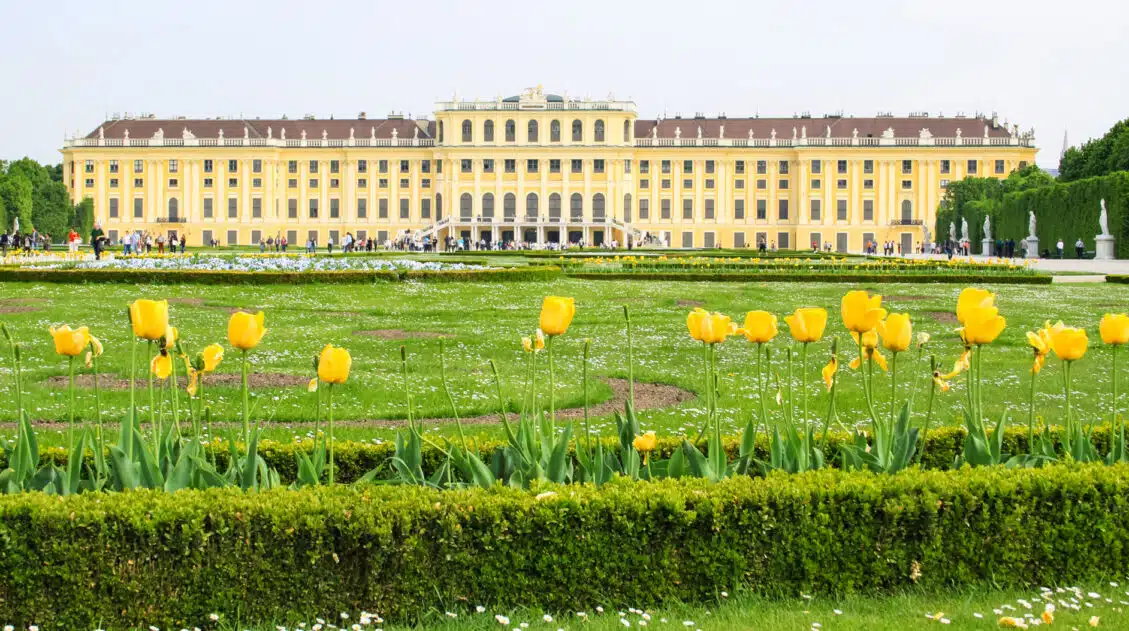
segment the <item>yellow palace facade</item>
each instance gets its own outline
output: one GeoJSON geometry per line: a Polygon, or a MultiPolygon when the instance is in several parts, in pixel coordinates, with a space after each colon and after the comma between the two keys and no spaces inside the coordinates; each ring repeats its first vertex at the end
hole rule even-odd
{"type": "Polygon", "coordinates": [[[63,149],[65,180],[74,200],[92,198],[96,219],[114,242],[131,231],[186,235],[189,244],[251,245],[269,237],[286,237],[292,245],[338,243],[346,233],[383,242],[404,237],[496,242],[662,244],[672,247],[749,247],[810,248],[814,244],[844,252],[860,252],[865,243],[894,241],[907,252],[933,240],[929,230],[947,183],[970,175],[1002,177],[1035,161],[1034,135],[993,118],[908,116],[751,118],[705,117],[638,119],[633,101],[562,98],[534,88],[508,99],[438,102],[432,119],[412,120],[392,115],[384,119],[200,119],[114,118],[85,136],[66,139],[63,149]]]}

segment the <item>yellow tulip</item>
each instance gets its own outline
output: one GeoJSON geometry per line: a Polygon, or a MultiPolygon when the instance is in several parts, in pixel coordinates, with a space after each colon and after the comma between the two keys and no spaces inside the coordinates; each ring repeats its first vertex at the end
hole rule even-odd
{"type": "Polygon", "coordinates": [[[90,337],[88,327],[83,326],[73,330],[67,325],[58,328],[50,327],[49,332],[54,341],[56,353],[60,355],[68,356],[72,357],[80,355],[90,342],[90,337]]]}
{"type": "Polygon", "coordinates": [[[162,352],[152,358],[150,369],[153,375],[162,380],[168,378],[172,371],[172,357],[166,353],[162,352]]]}
{"type": "Polygon", "coordinates": [[[995,295],[985,290],[977,288],[965,288],[959,295],[957,303],[957,319],[961,324],[965,324],[970,310],[974,308],[987,307],[994,307],[995,295]]]}
{"type": "Polygon", "coordinates": [[[970,369],[970,363],[971,349],[966,348],[958,360],[954,363],[954,367],[953,371],[943,376],[943,379],[948,380],[952,379],[959,375],[962,372],[970,369]]]}
{"type": "Polygon", "coordinates": [[[1044,624],[1051,625],[1054,621],[1054,617],[1053,613],[1049,610],[1044,610],[1040,617],[1044,624]]]}
{"type": "Polygon", "coordinates": [[[541,329],[537,329],[535,332],[533,342],[533,347],[535,351],[543,350],[545,347],[545,338],[543,333],[541,329]]]}
{"type": "Polygon", "coordinates": [[[861,354],[849,363],[849,368],[854,369],[858,369],[864,360],[872,360],[884,371],[888,370],[888,366],[885,358],[877,349],[879,338],[877,331],[873,329],[861,334],[852,331],[851,335],[857,345],[861,345],[861,354]]]}
{"type": "Polygon", "coordinates": [[[1088,347],[1088,338],[1085,330],[1080,328],[1064,327],[1052,331],[1053,339],[1053,350],[1057,357],[1064,361],[1074,361],[1082,358],[1088,347]]]}
{"type": "Polygon", "coordinates": [[[161,342],[164,349],[171,349],[175,347],[175,344],[179,336],[178,329],[175,327],[169,326],[162,337],[161,342]]]}
{"type": "Polygon", "coordinates": [[[943,378],[939,371],[934,371],[933,375],[933,379],[938,388],[943,392],[947,392],[951,387],[948,381],[943,378]]]}
{"type": "Polygon", "coordinates": [[[1026,336],[1029,344],[1032,348],[1034,352],[1034,358],[1032,368],[1033,373],[1038,374],[1043,366],[1047,356],[1053,349],[1053,341],[1050,328],[1045,327],[1035,332],[1027,332],[1026,336]]]}
{"type": "Polygon", "coordinates": [[[762,343],[771,341],[778,333],[777,321],[777,316],[766,311],[751,311],[746,314],[744,322],[744,326],[738,330],[749,342],[762,343]]]}
{"type": "Polygon", "coordinates": [[[1107,344],[1114,345],[1121,345],[1129,343],[1129,315],[1123,313],[1119,314],[1105,314],[1100,321],[1099,329],[1102,341],[1107,344]]]}
{"type": "Polygon", "coordinates": [[[792,338],[799,342],[817,342],[822,338],[828,315],[825,309],[811,307],[813,308],[799,308],[791,315],[784,317],[785,321],[789,328],[792,338]]]}
{"type": "Polygon", "coordinates": [[[318,378],[311,378],[307,385],[307,391],[312,394],[318,390],[318,378]]]}
{"type": "Polygon", "coordinates": [[[188,381],[186,387],[186,391],[190,397],[195,397],[197,393],[198,389],[199,372],[187,366],[187,371],[188,381]]]}
{"type": "Polygon", "coordinates": [[[841,301],[841,314],[845,327],[850,331],[861,333],[874,329],[887,314],[886,310],[881,308],[882,297],[878,295],[870,296],[867,291],[853,290],[844,295],[841,301]]]}
{"type": "Polygon", "coordinates": [[[320,353],[318,367],[318,376],[321,381],[332,384],[344,384],[348,378],[351,365],[351,357],[348,350],[327,344],[320,353]]]}
{"type": "Polygon", "coordinates": [[[533,343],[530,337],[522,337],[521,341],[522,347],[525,352],[533,352],[533,343]]]}
{"type": "Polygon", "coordinates": [[[224,355],[223,347],[217,343],[213,343],[203,349],[202,354],[204,362],[203,372],[208,373],[212,372],[216,369],[223,359],[224,355]]]}
{"type": "Polygon", "coordinates": [[[822,377],[829,392],[832,388],[834,383],[834,377],[838,368],[837,360],[833,357],[832,357],[822,370],[822,377]]]}
{"type": "Polygon", "coordinates": [[[687,326],[690,336],[697,341],[702,341],[701,333],[702,329],[702,320],[708,317],[710,313],[699,307],[692,310],[687,317],[687,326]]]}
{"type": "Polygon", "coordinates": [[[228,327],[228,340],[235,348],[246,351],[255,348],[260,342],[266,331],[264,327],[264,315],[261,311],[253,315],[245,312],[239,311],[231,315],[228,327]]]}
{"type": "Polygon", "coordinates": [[[894,352],[906,351],[912,343],[912,325],[909,315],[905,313],[900,314],[892,313],[878,325],[878,331],[882,339],[883,346],[888,350],[894,352]]]}
{"type": "Polygon", "coordinates": [[[90,344],[93,356],[98,357],[102,355],[104,351],[103,345],[99,339],[93,336],[90,336],[90,344]]]}
{"type": "Polygon", "coordinates": [[[696,307],[689,315],[687,319],[687,325],[692,338],[709,344],[714,344],[722,342],[730,335],[735,334],[737,330],[730,317],[716,312],[712,313],[696,307]]]}
{"type": "Polygon", "coordinates": [[[546,296],[543,301],[540,317],[540,328],[546,335],[555,336],[564,334],[570,325],[575,313],[575,302],[573,298],[568,297],[546,296]]]}
{"type": "Polygon", "coordinates": [[[168,329],[168,300],[155,301],[146,299],[139,299],[129,305],[129,312],[132,329],[135,336],[152,341],[158,340],[165,335],[168,329]]]}
{"type": "Polygon", "coordinates": [[[998,315],[998,309],[994,306],[977,306],[968,308],[965,313],[964,327],[958,330],[964,343],[969,346],[976,345],[990,344],[1000,335],[1006,326],[1006,319],[998,315]]]}
{"type": "Polygon", "coordinates": [[[654,450],[657,445],[657,439],[655,431],[649,431],[645,433],[637,436],[633,439],[633,445],[636,450],[640,452],[649,452],[654,450]]]}

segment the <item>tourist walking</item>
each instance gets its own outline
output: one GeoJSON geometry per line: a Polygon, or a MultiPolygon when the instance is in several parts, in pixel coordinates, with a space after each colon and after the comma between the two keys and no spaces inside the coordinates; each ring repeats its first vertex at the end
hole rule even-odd
{"type": "Polygon", "coordinates": [[[1061,237],[1060,237],[1056,244],[1058,256],[1059,259],[1063,259],[1064,255],[1064,243],[1061,237]]]}
{"type": "Polygon", "coordinates": [[[1084,255],[1085,250],[1085,246],[1083,240],[1079,237],[1075,245],[1077,259],[1082,259],[1084,255]]]}
{"type": "Polygon", "coordinates": [[[96,260],[100,260],[101,254],[104,248],[104,242],[106,238],[104,232],[101,228],[99,223],[95,222],[91,231],[90,238],[90,242],[94,251],[96,260]]]}

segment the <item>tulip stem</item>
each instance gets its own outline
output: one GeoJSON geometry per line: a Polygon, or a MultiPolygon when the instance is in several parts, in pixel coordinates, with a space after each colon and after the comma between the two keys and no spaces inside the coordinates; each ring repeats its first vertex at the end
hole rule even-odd
{"type": "Polygon", "coordinates": [[[245,447],[249,445],[250,438],[249,417],[249,380],[248,376],[249,368],[246,349],[241,349],[241,371],[242,405],[243,429],[245,447]]]}
{"type": "Polygon", "coordinates": [[[1064,361],[1064,368],[1065,397],[1066,411],[1066,418],[1067,436],[1073,439],[1073,424],[1071,404],[1072,404],[1071,395],[1071,361],[1064,361]]]}
{"type": "Polygon", "coordinates": [[[329,430],[328,439],[328,456],[329,462],[328,479],[330,485],[334,484],[335,476],[335,454],[334,447],[335,443],[334,420],[333,397],[333,383],[328,383],[328,426],[329,430]]]}
{"type": "MultiPolygon", "coordinates": [[[[927,411],[922,436],[922,444],[917,461],[922,464],[927,444],[926,440],[931,421],[931,417],[935,392],[937,384],[936,380],[931,378],[930,381],[930,391],[927,403],[927,411]]],[[[935,356],[930,355],[930,375],[934,374],[936,370],[936,363],[935,356]]]]}
{"type": "Polygon", "coordinates": [[[535,348],[531,362],[531,381],[530,402],[531,408],[530,415],[536,421],[540,422],[540,416],[538,382],[538,377],[536,363],[538,352],[535,348]]]}
{"type": "Polygon", "coordinates": [[[802,418],[801,423],[806,429],[808,421],[808,388],[806,382],[808,371],[807,359],[809,342],[803,342],[801,349],[801,375],[800,386],[802,389],[802,418]]]}
{"type": "Polygon", "coordinates": [[[895,413],[897,385],[897,358],[900,353],[896,352],[892,352],[891,365],[891,387],[890,400],[889,427],[893,428],[895,424],[895,413]]]}
{"type": "Polygon", "coordinates": [[[832,356],[831,360],[836,368],[835,374],[833,372],[831,386],[829,392],[829,405],[821,439],[821,451],[826,448],[831,421],[835,416],[835,402],[838,379],[838,338],[833,338],[832,343],[832,356]]]}
{"type": "Polygon", "coordinates": [[[100,396],[98,372],[98,357],[92,353],[92,374],[97,424],[98,440],[98,449],[101,450],[103,438],[103,421],[100,402],[100,396]]]}
{"type": "Polygon", "coordinates": [[[764,365],[767,355],[763,350],[763,343],[758,342],[757,347],[757,380],[759,391],[759,398],[761,422],[767,433],[768,424],[765,401],[767,385],[768,381],[765,374],[764,365]]]}
{"type": "MultiPolygon", "coordinates": [[[[585,435],[587,448],[589,457],[592,453],[592,442],[590,425],[589,406],[588,374],[591,340],[586,338],[583,350],[583,366],[582,370],[583,392],[585,435]]],[[[630,332],[630,321],[628,317],[628,329],[630,332]]],[[[627,309],[625,304],[624,308],[626,316],[627,309]]],[[[630,340],[630,334],[628,336],[630,340]]]]}
{"type": "MultiPolygon", "coordinates": [[[[1028,445],[1028,452],[1033,454],[1034,446],[1034,436],[1033,432],[1034,426],[1034,399],[1037,373],[1033,364],[1031,374],[1031,380],[1029,388],[1028,425],[1028,431],[1027,435],[1028,445]]],[[[1035,351],[1037,356],[1038,351],[1035,351]]]]}
{"type": "Polygon", "coordinates": [[[505,408],[500,379],[496,366],[492,358],[489,362],[491,367],[496,389],[496,394],[499,406],[499,414],[508,438],[514,447],[520,449],[510,424],[508,418],[505,408]]]}
{"type": "Polygon", "coordinates": [[[1117,357],[1118,345],[1112,345],[1112,399],[1111,428],[1111,443],[1115,443],[1118,438],[1117,425],[1118,427],[1117,412],[1118,384],[1117,361],[1117,357]]]}
{"type": "Polygon", "coordinates": [[[550,425],[552,433],[555,437],[555,381],[553,343],[555,336],[548,336],[547,346],[549,366],[549,381],[550,425]]]}
{"type": "Polygon", "coordinates": [[[75,411],[75,356],[71,355],[69,358],[69,409],[68,432],[68,451],[73,450],[73,431],[75,411]]]}
{"type": "Polygon", "coordinates": [[[130,407],[128,415],[128,421],[129,429],[122,438],[122,442],[125,447],[124,451],[128,457],[132,458],[132,446],[133,430],[135,423],[136,412],[135,393],[137,338],[131,336],[131,358],[130,387],[130,407]]]}
{"type": "MultiPolygon", "coordinates": [[[[407,416],[410,428],[418,433],[418,429],[415,424],[411,396],[410,392],[406,345],[401,345],[400,350],[401,354],[402,372],[403,385],[407,410],[407,416]]],[[[332,402],[330,402],[330,412],[332,415],[332,402]]]]}
{"type": "Polygon", "coordinates": [[[447,380],[445,366],[445,341],[440,337],[440,361],[441,379],[446,396],[452,408],[458,433],[464,452],[467,452],[468,446],[455,401],[451,393],[447,380]]]}
{"type": "MultiPolygon", "coordinates": [[[[154,383],[154,377],[152,368],[150,368],[148,376],[148,389],[150,414],[151,428],[156,426],[156,408],[154,396],[154,391],[153,387],[154,383]]],[[[153,358],[152,350],[153,344],[153,340],[148,341],[147,357],[151,365],[153,358]]]]}
{"type": "Polygon", "coordinates": [[[174,424],[178,440],[182,437],[179,422],[179,388],[177,378],[176,363],[176,359],[170,357],[171,369],[171,377],[170,386],[172,390],[172,403],[174,424]]]}
{"type": "Polygon", "coordinates": [[[977,421],[978,425],[982,423],[984,417],[982,403],[982,359],[983,345],[977,345],[976,354],[976,405],[977,421]]]}
{"type": "Polygon", "coordinates": [[[628,360],[629,400],[634,410],[635,395],[633,368],[634,364],[633,357],[632,328],[628,305],[624,304],[623,309],[626,325],[628,360]]]}
{"type": "Polygon", "coordinates": [[[858,344],[860,367],[860,374],[863,380],[863,386],[864,398],[869,413],[873,422],[877,424],[877,415],[874,409],[872,391],[873,369],[873,360],[866,355],[862,343],[862,337],[860,333],[857,340],[858,344]],[[861,371],[861,362],[865,359],[867,360],[868,368],[868,372],[861,371]]]}

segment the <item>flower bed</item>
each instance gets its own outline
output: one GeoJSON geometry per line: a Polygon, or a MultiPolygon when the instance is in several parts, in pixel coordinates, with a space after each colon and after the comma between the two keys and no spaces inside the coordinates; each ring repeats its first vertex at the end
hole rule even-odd
{"type": "Polygon", "coordinates": [[[617,481],[601,486],[543,486],[530,491],[506,488],[442,491],[406,486],[359,486],[251,493],[229,490],[88,494],[59,498],[36,493],[0,497],[0,576],[0,620],[45,628],[86,628],[108,619],[119,625],[187,627],[215,612],[242,624],[283,623],[363,609],[394,620],[411,620],[427,609],[530,606],[559,611],[589,610],[596,605],[645,606],[669,600],[700,601],[716,598],[717,591],[747,587],[763,594],[882,592],[900,589],[938,590],[993,582],[1005,586],[1055,585],[1122,575],[1129,570],[1129,466],[1058,466],[1029,470],[982,468],[952,472],[909,472],[890,476],[829,470],[763,479],[739,478],[713,484],[701,480],[617,481]]]}
{"type": "Polygon", "coordinates": [[[828,274],[841,276],[864,275],[950,275],[962,277],[1033,276],[1036,272],[1029,268],[1026,261],[1019,263],[1009,259],[990,259],[986,261],[955,259],[947,260],[886,258],[878,259],[824,255],[812,257],[688,256],[673,256],[611,255],[591,257],[560,257],[560,263],[569,273],[580,272],[590,274],[659,273],[707,272],[711,274],[728,273],[776,273],[806,275],[828,274]]]}
{"type": "Polygon", "coordinates": [[[856,272],[845,272],[833,270],[798,270],[788,273],[764,271],[738,271],[703,269],[688,271],[641,271],[597,272],[566,269],[566,275],[571,278],[591,280],[705,281],[734,282],[830,282],[853,283],[951,283],[1052,284],[1052,277],[1036,275],[993,275],[938,273],[925,271],[892,273],[856,272]]]}
{"type": "Polygon", "coordinates": [[[189,283],[222,285],[231,284],[354,284],[381,281],[415,280],[426,281],[545,281],[560,277],[561,269],[555,266],[536,266],[503,268],[495,267],[463,266],[458,268],[424,269],[401,269],[397,268],[337,271],[289,271],[285,272],[152,269],[110,269],[0,268],[0,282],[44,282],[67,283],[103,282],[174,284],[189,283]]]}
{"type": "Polygon", "coordinates": [[[239,254],[228,256],[194,253],[185,255],[108,257],[101,260],[54,260],[50,258],[32,259],[20,265],[21,269],[90,270],[171,271],[302,273],[358,271],[436,271],[489,269],[484,266],[466,264],[459,262],[439,262],[356,256],[325,257],[300,255],[278,255],[260,256],[239,254]]]}

